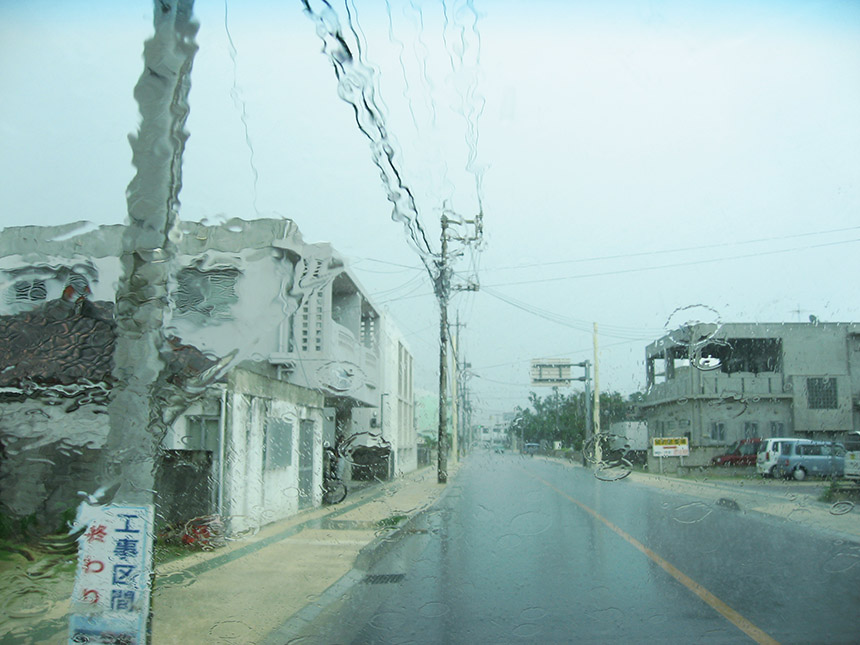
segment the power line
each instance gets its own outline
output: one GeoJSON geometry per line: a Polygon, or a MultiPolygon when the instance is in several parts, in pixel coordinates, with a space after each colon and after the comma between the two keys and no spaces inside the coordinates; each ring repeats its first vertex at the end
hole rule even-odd
{"type": "Polygon", "coordinates": [[[860,227],[848,227],[846,228],[834,229],[781,236],[777,236],[747,240],[695,246],[653,251],[646,251],[594,257],[526,264],[514,265],[491,268],[487,269],[487,272],[517,269],[579,263],[636,257],[667,254],[735,246],[821,235],[854,231],[860,229],[860,227]]]}
{"type": "MultiPolygon", "coordinates": [[[[483,287],[482,292],[525,312],[552,322],[587,333],[591,333],[591,322],[573,319],[538,308],[500,293],[489,287],[483,287]]],[[[638,327],[636,328],[608,325],[602,331],[603,335],[618,338],[623,338],[629,340],[647,340],[664,330],[644,330],[638,327]]]]}
{"type": "Polygon", "coordinates": [[[554,282],[568,280],[634,273],[664,269],[705,264],[716,262],[723,262],[732,260],[758,257],[818,248],[822,248],[860,242],[860,238],[854,239],[769,251],[763,251],[719,258],[712,258],[645,267],[632,268],[567,276],[518,281],[486,285],[490,287],[510,286],[554,282]]]}
{"type": "Polygon", "coordinates": [[[422,273],[413,276],[403,283],[393,288],[371,293],[371,297],[376,298],[393,296],[394,293],[398,291],[409,289],[408,293],[413,293],[420,287],[424,286],[424,280],[427,277],[422,273]]]}
{"type": "MultiPolygon", "coordinates": [[[[400,267],[405,269],[409,269],[423,272],[425,270],[424,267],[419,267],[392,262],[378,259],[374,258],[362,257],[356,257],[357,260],[362,261],[366,261],[393,266],[400,267]]],[[[352,265],[354,269],[356,265],[352,265]]],[[[366,271],[368,269],[361,269],[366,271]]]]}
{"type": "Polygon", "coordinates": [[[530,387],[528,383],[515,383],[496,380],[488,378],[474,372],[472,372],[472,375],[484,381],[495,384],[515,387],[526,388],[530,387]]]}

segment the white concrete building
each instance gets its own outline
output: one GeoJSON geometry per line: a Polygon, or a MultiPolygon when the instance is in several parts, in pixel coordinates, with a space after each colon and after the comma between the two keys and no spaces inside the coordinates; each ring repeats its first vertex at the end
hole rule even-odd
{"type": "MultiPolygon", "coordinates": [[[[401,334],[389,320],[383,317],[379,341],[380,349],[381,375],[380,402],[377,408],[354,409],[352,432],[361,433],[360,437],[371,437],[378,434],[390,445],[393,460],[390,464],[391,474],[398,477],[417,468],[417,449],[418,437],[415,425],[415,411],[413,381],[413,361],[412,356],[401,334]]],[[[361,445],[368,445],[373,442],[361,441],[361,445]]]]}
{"type": "Polygon", "coordinates": [[[173,426],[173,432],[165,438],[163,459],[172,460],[173,468],[162,468],[156,486],[160,497],[176,499],[178,509],[164,509],[175,517],[189,515],[187,493],[190,487],[199,494],[193,496],[201,506],[192,515],[215,513],[230,519],[230,529],[235,532],[261,526],[296,513],[301,509],[320,505],[322,500],[322,442],[324,397],[319,393],[238,368],[230,371],[224,382],[210,388],[202,399],[192,404],[173,426]],[[187,477],[175,476],[177,466],[192,470],[187,477]]]}
{"type": "MultiPolygon", "coordinates": [[[[176,469],[208,473],[214,483],[199,498],[208,498],[207,508],[234,515],[237,527],[258,525],[320,502],[323,440],[343,439],[357,431],[374,430],[352,443],[361,446],[375,446],[380,454],[391,448],[393,458],[384,466],[388,473],[401,473],[415,468],[415,434],[413,418],[412,357],[395,326],[376,309],[342,257],[327,244],[306,244],[292,220],[262,219],[248,222],[237,220],[214,226],[183,222],[177,230],[173,277],[169,287],[164,333],[216,360],[235,354],[227,380],[211,389],[177,420],[163,442],[166,463],[172,462],[176,469]],[[183,456],[178,451],[212,453],[183,456]]],[[[113,302],[120,273],[121,225],[88,228],[82,223],[52,227],[13,227],[0,231],[0,317],[28,312],[62,297],[113,302]]]]}

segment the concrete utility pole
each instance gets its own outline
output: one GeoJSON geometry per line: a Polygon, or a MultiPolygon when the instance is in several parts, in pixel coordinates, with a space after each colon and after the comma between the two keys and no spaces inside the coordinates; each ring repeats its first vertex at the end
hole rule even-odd
{"type": "MultiPolygon", "coordinates": [[[[592,403],[590,383],[591,379],[590,372],[591,362],[587,360],[576,364],[576,366],[584,368],[584,375],[574,380],[584,381],[584,400],[585,434],[583,445],[587,445],[592,438],[593,434],[593,422],[592,403]]],[[[583,465],[587,464],[583,452],[583,465]]]]}
{"type": "Polygon", "coordinates": [[[451,339],[452,347],[452,363],[453,367],[452,392],[452,416],[453,420],[452,443],[452,451],[455,461],[459,460],[460,450],[466,451],[469,445],[468,426],[466,419],[466,389],[463,382],[464,370],[471,366],[460,359],[459,343],[460,329],[466,325],[460,323],[458,311],[457,321],[454,325],[454,332],[451,339]],[[461,446],[461,437],[467,445],[461,446]]]}
{"type": "Polygon", "coordinates": [[[459,461],[458,457],[459,443],[458,437],[459,429],[458,381],[459,377],[459,362],[457,352],[457,343],[459,332],[459,314],[458,321],[455,327],[455,331],[451,339],[452,345],[452,362],[453,368],[452,381],[452,395],[451,399],[452,407],[452,458],[455,464],[459,461]]]}
{"type": "Polygon", "coordinates": [[[600,424],[600,408],[599,369],[598,336],[598,326],[596,322],[593,325],[594,366],[594,394],[593,417],[595,455],[595,460],[599,465],[602,461],[602,450],[600,438],[601,429],[600,424]]]}
{"type": "MultiPolygon", "coordinates": [[[[449,219],[444,209],[441,218],[441,254],[436,263],[437,271],[434,281],[434,288],[440,308],[440,347],[439,370],[439,394],[438,398],[439,412],[437,469],[437,483],[447,483],[447,379],[448,315],[447,309],[450,299],[451,291],[478,291],[478,285],[473,283],[455,287],[451,286],[451,273],[448,243],[451,239],[467,244],[480,241],[482,234],[482,213],[478,214],[473,220],[449,219]],[[471,224],[475,226],[475,235],[469,237],[449,236],[448,227],[452,224],[471,224]]],[[[453,439],[456,443],[456,434],[453,439]]]]}
{"type": "Polygon", "coordinates": [[[141,116],[139,132],[131,141],[136,174],[127,189],[128,223],[122,238],[121,273],[117,291],[115,312],[117,337],[114,355],[114,373],[117,383],[109,408],[110,429],[105,448],[107,466],[120,484],[115,500],[131,503],[152,503],[154,457],[160,429],[151,424],[162,416],[153,407],[152,392],[163,366],[159,351],[163,343],[162,328],[171,260],[175,248],[170,234],[176,224],[183,152],[187,135],[183,128],[189,112],[190,71],[197,46],[193,41],[198,27],[192,20],[192,0],[154,7],[155,34],[144,45],[144,70],[134,90],[141,116]]]}
{"type": "Polygon", "coordinates": [[[461,447],[465,455],[471,448],[473,444],[471,417],[471,406],[468,395],[467,380],[470,375],[468,370],[472,365],[464,360],[460,362],[459,372],[460,378],[459,384],[460,398],[461,431],[465,441],[465,446],[461,447]]]}
{"type": "Polygon", "coordinates": [[[447,310],[449,297],[450,281],[448,262],[448,237],[447,232],[449,220],[443,211],[441,219],[441,255],[438,264],[438,271],[435,288],[440,308],[440,338],[438,415],[437,454],[437,483],[447,483],[447,477],[447,362],[448,330],[447,310]]]}
{"type": "MultiPolygon", "coordinates": [[[[109,501],[128,511],[140,508],[140,515],[123,514],[129,536],[152,534],[153,525],[132,529],[133,521],[153,522],[156,454],[166,427],[158,390],[163,378],[164,362],[160,355],[164,344],[163,325],[169,275],[175,250],[172,234],[177,220],[182,163],[187,133],[184,128],[189,111],[190,72],[197,48],[195,37],[198,26],[192,17],[193,0],[154,2],[154,34],[144,45],[142,73],[133,91],[141,116],[138,134],[130,138],[136,174],[127,188],[128,223],[123,234],[120,261],[122,269],[117,289],[115,310],[116,332],[113,374],[116,382],[109,405],[109,430],[103,451],[104,482],[116,491],[109,501]]],[[[152,572],[142,571],[138,581],[128,587],[135,596],[135,610],[145,617],[149,611],[152,572]]],[[[84,623],[102,611],[98,629],[132,635],[127,626],[109,613],[110,607],[99,606],[84,614],[84,623]]],[[[150,642],[151,636],[147,628],[144,634],[137,634],[135,642],[150,642]]],[[[72,631],[78,629],[78,611],[72,610],[72,631]]],[[[151,561],[151,554],[145,554],[145,561],[151,561]]],[[[142,536],[140,544],[148,544],[142,536]]],[[[73,607],[80,602],[75,597],[73,607]]]]}
{"type": "Polygon", "coordinates": [[[583,378],[584,384],[585,413],[586,427],[586,440],[591,439],[593,435],[592,399],[591,392],[591,373],[590,375],[591,362],[586,360],[581,364],[584,368],[584,374],[583,378]]]}

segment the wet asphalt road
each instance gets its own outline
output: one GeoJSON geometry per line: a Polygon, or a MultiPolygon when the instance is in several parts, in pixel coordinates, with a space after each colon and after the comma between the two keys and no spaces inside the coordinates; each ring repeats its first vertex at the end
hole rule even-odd
{"type": "Polygon", "coordinates": [[[441,502],[421,519],[369,573],[376,576],[360,583],[319,617],[294,643],[665,643],[779,642],[784,643],[860,643],[860,544],[806,526],[626,481],[600,483],[588,470],[530,457],[476,454],[465,463],[441,502]]]}

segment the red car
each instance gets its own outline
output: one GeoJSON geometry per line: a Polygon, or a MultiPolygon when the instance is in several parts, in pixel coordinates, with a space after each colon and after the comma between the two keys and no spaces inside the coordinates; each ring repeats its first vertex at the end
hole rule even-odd
{"type": "Polygon", "coordinates": [[[762,445],[762,438],[750,438],[738,441],[731,445],[726,453],[714,457],[711,461],[712,465],[721,466],[755,466],[758,453],[762,445]]]}

